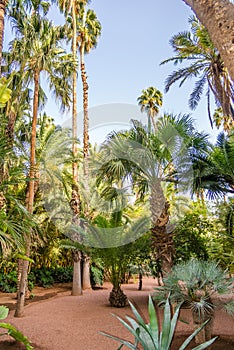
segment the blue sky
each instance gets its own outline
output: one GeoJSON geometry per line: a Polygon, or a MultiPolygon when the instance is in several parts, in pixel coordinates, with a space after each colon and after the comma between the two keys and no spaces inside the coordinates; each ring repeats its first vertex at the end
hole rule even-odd
{"type": "MultiPolygon", "coordinates": [[[[95,11],[102,25],[102,33],[97,48],[86,56],[86,65],[89,87],[89,106],[94,107],[100,105],[114,103],[125,103],[137,105],[136,101],[142,90],[153,85],[164,93],[164,82],[167,76],[175,67],[171,64],[160,66],[161,61],[173,55],[169,42],[172,35],[188,29],[188,17],[192,15],[190,8],[184,4],[182,0],[133,0],[93,0],[90,5],[95,11]]],[[[167,94],[164,94],[164,102],[161,112],[186,113],[191,113],[196,122],[197,130],[204,130],[213,135],[213,141],[217,132],[210,129],[207,113],[205,96],[194,113],[188,108],[188,98],[194,82],[190,81],[184,85],[184,89],[174,85],[167,94]]],[[[58,122],[62,123],[69,117],[69,113],[62,116],[51,96],[46,107],[47,112],[58,122]]],[[[78,83],[78,110],[82,109],[81,83],[78,83]]],[[[53,10],[53,17],[56,23],[61,17],[53,10]]],[[[5,46],[10,38],[9,31],[6,31],[5,46]]]]}

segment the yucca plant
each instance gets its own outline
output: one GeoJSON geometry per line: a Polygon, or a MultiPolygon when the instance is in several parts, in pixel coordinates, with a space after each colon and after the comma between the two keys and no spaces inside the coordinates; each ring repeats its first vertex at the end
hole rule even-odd
{"type": "MultiPolygon", "coordinates": [[[[136,319],[126,316],[127,322],[123,319],[114,315],[135,338],[134,344],[128,341],[115,336],[110,335],[100,331],[100,334],[117,341],[121,344],[117,349],[120,350],[124,346],[130,349],[135,350],[143,349],[146,350],[169,350],[174,336],[175,330],[179,314],[180,306],[179,304],[172,318],[169,299],[166,300],[164,312],[164,316],[161,331],[159,327],[158,316],[155,311],[154,305],[151,296],[149,296],[148,310],[149,318],[149,323],[145,323],[145,322],[131,302],[129,302],[133,313],[136,319]]],[[[178,350],[184,350],[194,337],[196,336],[209,320],[208,320],[194,331],[183,343],[178,350]]],[[[216,337],[208,341],[193,348],[193,350],[200,350],[205,349],[213,343],[217,337],[216,337]]]]}
{"type": "MultiPolygon", "coordinates": [[[[18,330],[12,325],[10,323],[0,322],[0,328],[5,329],[6,331],[6,333],[0,333],[0,336],[5,334],[9,335],[17,341],[23,343],[25,346],[26,350],[31,350],[35,349],[31,346],[29,341],[27,337],[25,336],[18,330]]],[[[2,305],[1,307],[0,305],[0,320],[3,320],[8,316],[9,310],[7,307],[2,305]]]]}
{"type": "MultiPolygon", "coordinates": [[[[196,335],[195,340],[198,344],[208,340],[211,338],[214,315],[214,311],[216,306],[216,301],[212,297],[218,294],[232,293],[233,289],[233,279],[227,278],[227,271],[224,271],[219,267],[217,262],[196,260],[194,259],[181,263],[174,266],[171,273],[167,277],[163,279],[164,285],[156,288],[156,292],[153,298],[161,304],[165,302],[169,296],[172,304],[183,304],[191,310],[195,330],[198,327],[208,319],[211,319],[208,324],[200,333],[196,335]]],[[[231,314],[234,314],[234,301],[228,301],[227,303],[223,302],[217,302],[231,314]]]]}

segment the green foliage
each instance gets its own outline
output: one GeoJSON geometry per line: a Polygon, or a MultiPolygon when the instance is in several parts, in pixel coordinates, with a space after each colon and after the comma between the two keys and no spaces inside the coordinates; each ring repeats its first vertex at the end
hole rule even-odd
{"type": "MultiPolygon", "coordinates": [[[[167,298],[164,311],[164,317],[161,330],[160,330],[158,317],[155,310],[151,297],[149,295],[148,311],[149,319],[149,323],[145,323],[145,322],[137,310],[130,301],[129,303],[135,318],[134,320],[132,317],[126,316],[127,322],[123,319],[117,316],[116,317],[124,326],[134,337],[135,341],[132,343],[128,341],[115,336],[110,335],[103,332],[99,332],[103,335],[119,342],[121,345],[118,350],[125,346],[130,349],[134,350],[138,350],[140,345],[142,349],[147,350],[169,350],[173,339],[178,318],[179,315],[180,305],[176,310],[172,318],[171,313],[169,301],[167,298]]],[[[206,322],[200,327],[190,336],[188,337],[178,350],[184,350],[187,346],[200,330],[205,326],[206,322]]],[[[216,337],[194,348],[194,350],[198,350],[205,349],[215,341],[216,337]]]]}
{"type": "Polygon", "coordinates": [[[104,266],[103,262],[100,258],[96,258],[91,264],[90,269],[90,274],[91,284],[93,288],[95,285],[99,285],[99,286],[103,285],[104,277],[104,266]]]}
{"type": "Polygon", "coordinates": [[[10,271],[10,272],[6,274],[2,272],[0,272],[0,290],[3,292],[9,293],[13,293],[16,292],[17,288],[17,271],[13,270],[15,271],[10,271]]]}
{"type": "MultiPolygon", "coordinates": [[[[9,335],[15,339],[15,340],[24,344],[26,349],[27,350],[33,350],[33,347],[31,346],[29,341],[27,337],[23,335],[23,333],[19,331],[12,325],[8,323],[2,322],[0,322],[0,328],[8,330],[7,331],[7,333],[0,333],[0,335],[8,334],[9,335]]],[[[8,308],[4,306],[0,306],[0,320],[2,320],[6,318],[8,316],[9,310],[8,308]]]]}
{"type": "MultiPolygon", "coordinates": [[[[28,276],[28,287],[31,292],[35,285],[41,286],[45,288],[49,287],[55,283],[62,283],[71,282],[73,277],[73,268],[70,266],[66,267],[56,266],[58,267],[48,268],[44,267],[40,269],[32,268],[28,276]]],[[[0,291],[8,293],[12,293],[16,292],[17,288],[17,263],[6,262],[5,264],[1,263],[0,276],[0,291]]]]}
{"type": "Polygon", "coordinates": [[[10,98],[12,92],[8,87],[10,83],[10,79],[6,80],[3,76],[0,80],[0,108],[4,107],[10,98]]]}
{"type": "Polygon", "coordinates": [[[73,271],[72,267],[65,267],[47,268],[43,267],[40,269],[32,269],[32,270],[29,275],[29,281],[31,281],[36,285],[41,286],[45,288],[49,287],[55,283],[62,283],[71,282],[72,280],[73,271]]]}
{"type": "Polygon", "coordinates": [[[195,258],[204,260],[208,260],[208,254],[207,243],[209,239],[209,236],[213,234],[216,228],[214,221],[207,214],[206,209],[198,206],[194,205],[192,210],[185,214],[183,218],[176,227],[174,237],[174,241],[176,252],[174,263],[182,261],[186,261],[192,258],[195,258]]]}

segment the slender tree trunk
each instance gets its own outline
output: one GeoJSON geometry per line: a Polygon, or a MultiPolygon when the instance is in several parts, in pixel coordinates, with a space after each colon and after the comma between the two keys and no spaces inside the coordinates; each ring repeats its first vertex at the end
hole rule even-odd
{"type": "Polygon", "coordinates": [[[83,148],[84,170],[84,187],[86,195],[87,200],[85,204],[85,216],[89,215],[88,214],[88,205],[89,195],[88,197],[89,191],[89,171],[88,167],[89,147],[89,125],[88,104],[88,86],[84,60],[84,43],[82,43],[80,49],[80,66],[81,74],[83,89],[83,148]]]}
{"type": "Polygon", "coordinates": [[[214,321],[214,311],[213,309],[206,313],[202,316],[199,316],[197,312],[193,311],[192,313],[194,328],[194,330],[200,327],[203,323],[209,319],[210,320],[202,330],[196,335],[195,340],[196,344],[200,344],[211,339],[212,338],[212,334],[214,321]]]}
{"type": "Polygon", "coordinates": [[[90,289],[91,289],[90,276],[90,257],[88,255],[84,254],[83,257],[83,275],[82,286],[83,290],[90,289]]]}
{"type": "Polygon", "coordinates": [[[1,74],[2,56],[3,39],[4,37],[4,23],[6,7],[8,2],[8,0],[0,0],[0,74],[1,74]]]}
{"type": "MultiPolygon", "coordinates": [[[[89,126],[88,103],[88,88],[87,77],[85,68],[84,55],[84,42],[82,42],[80,49],[80,67],[83,89],[83,165],[84,185],[85,199],[84,208],[84,212],[86,219],[89,214],[89,162],[88,164],[89,158],[89,126]]],[[[83,262],[83,289],[91,289],[90,278],[90,271],[89,266],[90,258],[85,254],[83,262]]]]}
{"type": "Polygon", "coordinates": [[[140,292],[142,289],[142,283],[143,277],[142,272],[140,272],[138,278],[139,276],[139,280],[138,289],[140,292]]]}
{"type": "MultiPolygon", "coordinates": [[[[73,212],[73,223],[78,227],[80,223],[79,219],[80,213],[80,198],[78,184],[78,170],[77,157],[78,153],[77,146],[77,91],[76,93],[77,85],[77,73],[75,70],[73,74],[72,103],[72,137],[73,135],[72,151],[74,159],[72,165],[72,172],[73,180],[72,189],[71,208],[73,212]]],[[[82,295],[81,278],[81,253],[76,249],[73,253],[73,280],[72,295],[82,295]]],[[[75,4],[73,4],[72,7],[73,34],[72,47],[73,57],[75,61],[77,58],[77,49],[76,42],[77,34],[76,17],[75,8],[75,4]]]]}
{"type": "Polygon", "coordinates": [[[73,276],[72,291],[72,295],[74,296],[78,296],[82,295],[81,276],[81,252],[77,250],[75,250],[72,252],[73,258],[73,276]]]}
{"type": "MultiPolygon", "coordinates": [[[[34,86],[33,109],[33,114],[32,127],[30,147],[30,165],[29,176],[28,197],[26,200],[26,208],[31,215],[33,213],[34,197],[35,170],[36,158],[36,136],[37,116],[38,112],[39,92],[39,72],[34,72],[34,86]]],[[[24,314],[24,309],[25,297],[27,288],[27,284],[28,268],[29,263],[26,259],[21,262],[22,267],[19,286],[19,289],[17,297],[17,302],[15,314],[15,317],[22,317],[24,314]]],[[[26,247],[25,253],[26,257],[30,257],[31,238],[26,234],[24,234],[25,245],[26,247]]]]}
{"type": "Polygon", "coordinates": [[[190,6],[195,14],[202,24],[206,27],[208,31],[212,41],[220,53],[225,65],[226,66],[233,81],[234,81],[234,17],[234,5],[231,1],[227,0],[183,0],[186,4],[190,6]]]}

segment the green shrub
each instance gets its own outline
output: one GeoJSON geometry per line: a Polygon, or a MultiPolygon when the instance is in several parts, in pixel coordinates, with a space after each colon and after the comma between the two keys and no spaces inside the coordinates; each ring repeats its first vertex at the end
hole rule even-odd
{"type": "Polygon", "coordinates": [[[0,273],[0,290],[3,292],[9,293],[13,293],[17,291],[17,271],[15,271],[13,270],[8,273],[4,273],[2,270],[0,273]]]}

